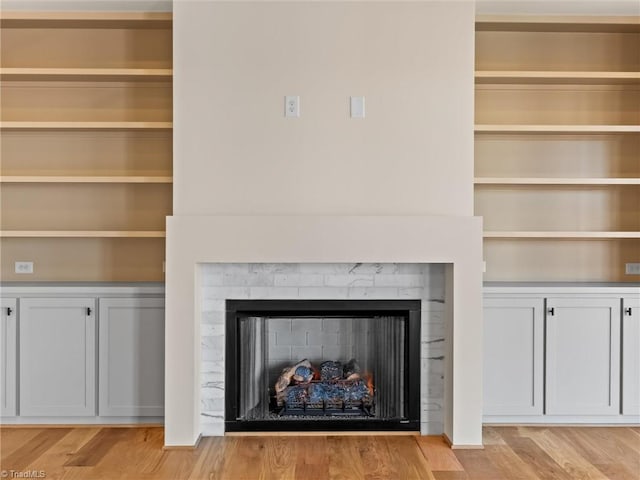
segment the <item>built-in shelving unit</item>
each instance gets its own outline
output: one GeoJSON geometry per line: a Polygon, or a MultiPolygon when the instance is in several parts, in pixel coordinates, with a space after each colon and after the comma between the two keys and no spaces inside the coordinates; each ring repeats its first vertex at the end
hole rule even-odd
{"type": "Polygon", "coordinates": [[[475,194],[476,214],[484,217],[485,239],[486,281],[639,281],[640,276],[625,275],[625,262],[640,262],[640,72],[640,17],[552,16],[479,16],[476,21],[476,77],[475,194]]]}
{"type": "Polygon", "coordinates": [[[0,173],[2,212],[0,231],[3,280],[52,281],[163,281],[165,219],[172,207],[172,13],[115,12],[0,12],[0,77],[2,81],[0,126],[2,163],[0,173]],[[34,275],[16,275],[13,270],[14,261],[34,261],[34,275]]]}

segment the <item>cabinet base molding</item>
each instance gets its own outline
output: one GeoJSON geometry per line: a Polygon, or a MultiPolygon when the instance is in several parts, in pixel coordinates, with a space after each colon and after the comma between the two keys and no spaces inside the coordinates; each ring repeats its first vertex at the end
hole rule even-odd
{"type": "Polygon", "coordinates": [[[591,416],[587,417],[581,416],[554,416],[546,415],[535,418],[519,416],[483,416],[483,425],[488,426],[500,426],[504,425],[521,426],[569,426],[573,427],[580,426],[618,426],[623,427],[636,426],[640,426],[640,415],[636,416],[591,416]]]}
{"type": "Polygon", "coordinates": [[[45,427],[71,427],[75,428],[86,427],[125,427],[123,428],[144,426],[151,427],[164,426],[164,417],[72,417],[21,417],[6,417],[0,419],[0,426],[17,426],[26,428],[45,427]]]}

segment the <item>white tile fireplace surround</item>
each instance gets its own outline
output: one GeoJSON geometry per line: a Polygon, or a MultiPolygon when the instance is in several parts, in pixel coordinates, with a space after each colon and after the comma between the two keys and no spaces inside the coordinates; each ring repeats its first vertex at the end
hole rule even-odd
{"type": "MultiPolygon", "coordinates": [[[[444,371],[445,345],[444,300],[445,266],[440,264],[318,263],[202,264],[201,269],[202,320],[201,329],[202,355],[201,374],[201,431],[204,436],[224,435],[224,396],[225,299],[263,299],[306,300],[312,299],[387,300],[413,299],[421,301],[421,434],[443,434],[444,371]]],[[[288,349],[288,357],[293,363],[314,354],[313,349],[338,350],[337,334],[333,348],[326,343],[321,347],[308,346],[308,334],[299,340],[279,349],[288,349]]],[[[337,360],[337,356],[328,353],[326,360],[337,360]]],[[[324,357],[323,352],[317,351],[316,357],[324,357]]]]}
{"type": "Polygon", "coordinates": [[[200,435],[224,435],[224,317],[222,313],[225,299],[421,299],[422,320],[421,413],[421,433],[444,433],[455,446],[481,446],[482,322],[481,288],[482,284],[481,219],[476,217],[430,216],[185,216],[169,217],[167,223],[166,334],[165,374],[165,446],[195,445],[200,435]]]}

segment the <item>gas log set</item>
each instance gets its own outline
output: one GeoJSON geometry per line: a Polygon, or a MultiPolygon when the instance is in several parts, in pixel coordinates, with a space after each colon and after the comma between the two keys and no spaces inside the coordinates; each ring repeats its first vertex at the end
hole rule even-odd
{"type": "Polygon", "coordinates": [[[311,364],[310,360],[305,359],[292,366],[284,368],[275,385],[275,401],[280,415],[313,416],[323,415],[336,416],[373,416],[374,398],[374,389],[371,375],[362,373],[354,358],[344,365],[338,361],[324,361],[317,367],[311,364]]]}

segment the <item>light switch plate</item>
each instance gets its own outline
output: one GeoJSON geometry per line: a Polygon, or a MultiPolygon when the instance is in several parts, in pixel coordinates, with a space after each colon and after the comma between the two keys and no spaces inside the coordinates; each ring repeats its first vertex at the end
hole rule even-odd
{"type": "Polygon", "coordinates": [[[350,99],[350,110],[351,118],[365,118],[365,96],[351,96],[350,99]]]}

